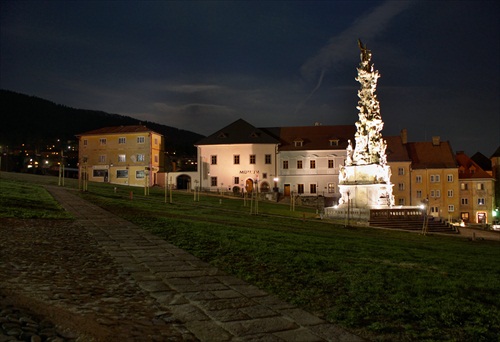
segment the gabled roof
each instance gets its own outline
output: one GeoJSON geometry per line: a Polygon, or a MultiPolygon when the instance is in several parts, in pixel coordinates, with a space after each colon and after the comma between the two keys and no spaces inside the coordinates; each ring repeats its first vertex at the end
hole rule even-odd
{"type": "Polygon", "coordinates": [[[342,125],[330,126],[317,125],[313,126],[302,126],[292,127],[270,128],[263,128],[278,136],[281,143],[280,147],[280,151],[321,150],[329,150],[334,149],[338,150],[347,148],[349,139],[354,143],[354,136],[357,128],[353,125],[342,125]],[[302,142],[301,146],[296,146],[295,142],[299,142],[300,140],[302,142]],[[338,143],[338,145],[332,145],[332,142],[338,143]]]}
{"type": "Polygon", "coordinates": [[[134,133],[140,133],[142,132],[147,133],[152,132],[160,135],[162,134],[157,133],[143,125],[128,125],[126,126],[121,126],[105,127],[93,130],[78,134],[75,136],[98,135],[111,134],[134,133]]]}
{"type": "Polygon", "coordinates": [[[459,168],[459,179],[483,178],[493,178],[489,173],[482,169],[480,165],[470,158],[463,152],[457,152],[456,158],[459,168]]]}
{"type": "Polygon", "coordinates": [[[383,137],[387,143],[386,153],[388,162],[398,162],[407,161],[407,162],[411,161],[406,147],[402,140],[401,136],[391,136],[383,137]]]}
{"type": "Polygon", "coordinates": [[[255,127],[242,119],[240,119],[223,128],[211,135],[198,141],[194,146],[203,145],[234,144],[278,144],[280,141],[268,133],[260,129],[255,127]]]}
{"type": "Polygon", "coordinates": [[[412,169],[422,169],[457,168],[457,163],[453,152],[450,143],[447,141],[438,143],[428,142],[410,142],[406,144],[409,156],[412,161],[412,169]]]}

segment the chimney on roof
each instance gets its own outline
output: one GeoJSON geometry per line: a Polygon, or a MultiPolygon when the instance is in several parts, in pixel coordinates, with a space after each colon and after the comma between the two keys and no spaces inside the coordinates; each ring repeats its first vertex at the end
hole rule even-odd
{"type": "Polygon", "coordinates": [[[440,136],[433,136],[432,138],[432,142],[433,146],[439,146],[440,144],[440,136]]]}
{"type": "Polygon", "coordinates": [[[403,128],[400,133],[401,139],[403,144],[407,144],[408,140],[408,133],[406,128],[403,128]]]}

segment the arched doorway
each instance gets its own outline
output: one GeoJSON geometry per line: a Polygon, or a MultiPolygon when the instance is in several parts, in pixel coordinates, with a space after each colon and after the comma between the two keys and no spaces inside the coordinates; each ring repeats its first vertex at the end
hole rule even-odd
{"type": "Polygon", "coordinates": [[[270,190],[270,186],[268,182],[264,181],[260,183],[260,192],[262,193],[271,191],[270,190]]]}
{"type": "Polygon", "coordinates": [[[191,183],[191,177],[187,175],[179,175],[176,179],[176,188],[180,190],[184,190],[188,189],[191,183]]]}
{"type": "Polygon", "coordinates": [[[253,180],[251,179],[247,179],[245,185],[245,190],[247,193],[251,193],[253,190],[253,180]]]}

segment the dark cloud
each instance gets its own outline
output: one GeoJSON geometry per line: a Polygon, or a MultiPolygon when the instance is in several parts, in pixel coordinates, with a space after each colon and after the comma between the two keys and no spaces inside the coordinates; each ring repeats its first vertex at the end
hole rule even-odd
{"type": "Polygon", "coordinates": [[[359,59],[357,39],[361,38],[373,52],[373,62],[381,74],[378,90],[385,127],[383,134],[397,134],[401,128],[407,127],[411,138],[422,140],[438,134],[451,142],[454,149],[491,154],[500,144],[498,1],[486,1],[197,1],[120,2],[112,1],[4,1],[0,2],[0,84],[1,88],[37,96],[73,107],[94,109],[127,115],[205,134],[210,134],[240,117],[258,126],[309,125],[319,121],[325,124],[354,124],[357,118],[356,108],[358,83],[354,80],[359,59]]]}

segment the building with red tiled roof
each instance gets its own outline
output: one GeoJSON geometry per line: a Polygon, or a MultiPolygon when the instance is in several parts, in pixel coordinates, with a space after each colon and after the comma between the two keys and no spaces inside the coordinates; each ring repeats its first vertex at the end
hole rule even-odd
{"type": "Polygon", "coordinates": [[[353,141],[356,128],[352,125],[341,125],[335,126],[315,124],[314,126],[281,127],[275,131],[280,141],[277,165],[280,189],[284,196],[288,196],[292,193],[305,196],[323,196],[328,198],[327,203],[331,205],[336,204],[341,195],[338,188],[339,167],[344,164],[346,156],[346,150],[349,140],[353,141]]]}
{"type": "Polygon", "coordinates": [[[411,174],[410,205],[418,205],[423,204],[427,206],[429,212],[432,216],[450,220],[460,220],[459,210],[460,206],[459,193],[459,182],[457,162],[449,142],[441,141],[439,137],[433,137],[431,142],[409,142],[406,144],[409,157],[412,161],[411,166],[412,169],[411,174]]]}
{"type": "Polygon", "coordinates": [[[462,220],[466,223],[491,223],[493,220],[492,214],[495,207],[495,180],[490,173],[482,169],[480,165],[470,158],[463,152],[459,151],[456,155],[460,185],[460,215],[462,220]]]}
{"type": "Polygon", "coordinates": [[[129,126],[122,126],[106,127],[78,134],[79,144],[79,165],[81,178],[90,181],[148,187],[157,183],[157,174],[162,164],[164,147],[163,136],[142,125],[131,125],[129,126]]]}

